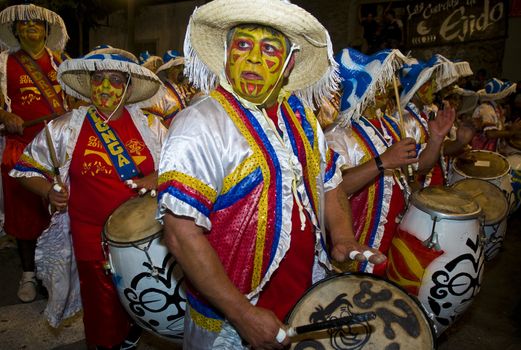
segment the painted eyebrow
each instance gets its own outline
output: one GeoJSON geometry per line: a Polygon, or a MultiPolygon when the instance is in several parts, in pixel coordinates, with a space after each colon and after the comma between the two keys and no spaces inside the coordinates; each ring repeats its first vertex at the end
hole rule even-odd
{"type": "MultiPolygon", "coordinates": [[[[254,39],[254,36],[248,33],[244,32],[238,29],[234,35],[247,37],[251,39],[254,39]]],[[[276,42],[281,45],[282,45],[282,41],[280,39],[276,38],[265,38],[261,40],[264,42],[266,41],[271,42],[276,42]]]]}

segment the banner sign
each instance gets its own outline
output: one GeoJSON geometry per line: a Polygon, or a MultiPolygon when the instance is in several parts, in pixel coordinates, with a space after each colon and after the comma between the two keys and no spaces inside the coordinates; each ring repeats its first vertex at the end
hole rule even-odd
{"type": "Polygon", "coordinates": [[[409,3],[405,7],[405,11],[407,27],[407,46],[411,47],[426,46],[435,46],[457,44],[474,41],[487,40],[506,36],[507,24],[507,0],[433,0],[409,3]]]}

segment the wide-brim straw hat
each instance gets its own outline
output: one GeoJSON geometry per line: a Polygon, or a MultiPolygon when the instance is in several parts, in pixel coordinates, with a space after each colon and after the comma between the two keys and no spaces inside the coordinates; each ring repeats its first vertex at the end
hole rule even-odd
{"type": "Polygon", "coordinates": [[[486,82],[485,87],[477,92],[481,101],[493,101],[497,100],[502,99],[515,92],[517,88],[517,83],[512,83],[508,81],[502,81],[496,78],[492,78],[486,82]]]}
{"type": "Polygon", "coordinates": [[[185,58],[179,54],[176,50],[168,50],[163,56],[163,60],[164,64],[159,67],[156,73],[157,74],[158,74],[163,71],[165,71],[172,67],[182,65],[186,64],[185,63],[185,58]]]}
{"type": "Polygon", "coordinates": [[[185,61],[185,73],[193,84],[204,92],[208,92],[216,86],[218,79],[224,71],[225,51],[225,44],[229,30],[240,24],[256,24],[273,28],[284,34],[291,42],[300,48],[295,55],[295,65],[284,87],[286,91],[294,92],[298,96],[308,105],[312,105],[313,101],[320,102],[324,97],[329,98],[338,85],[337,67],[333,58],[332,45],[327,31],[321,23],[312,15],[300,7],[287,1],[275,0],[214,0],[196,9],[190,19],[184,45],[185,61]]]}
{"type": "Polygon", "coordinates": [[[411,61],[396,49],[392,49],[383,50],[371,55],[366,55],[352,48],[347,48],[340,51],[335,57],[336,60],[339,65],[339,72],[341,79],[341,86],[342,92],[340,100],[340,113],[338,121],[342,126],[347,125],[352,118],[357,119],[363,112],[367,106],[373,102],[377,93],[385,90],[387,84],[393,82],[393,77],[403,64],[411,61]]]}
{"type": "Polygon", "coordinates": [[[20,44],[14,32],[14,25],[15,21],[26,20],[42,20],[46,22],[48,27],[46,46],[53,51],[63,51],[68,40],[69,39],[65,25],[61,17],[53,11],[31,4],[26,5],[16,5],[8,7],[0,12],[0,43],[13,53],[20,49],[20,44]]]}
{"type": "Polygon", "coordinates": [[[140,53],[139,58],[139,64],[150,70],[155,73],[160,66],[163,65],[163,59],[160,57],[156,55],[152,55],[147,51],[145,51],[140,53]]]}
{"type": "Polygon", "coordinates": [[[479,101],[479,97],[476,91],[464,89],[457,85],[453,85],[441,92],[443,92],[441,97],[444,98],[448,97],[452,95],[459,95],[461,99],[461,103],[460,106],[456,112],[458,116],[459,115],[470,113],[474,111],[477,106],[479,101]]]}
{"type": "Polygon", "coordinates": [[[432,78],[435,80],[436,84],[435,92],[439,91],[443,88],[451,84],[459,79],[460,73],[471,69],[467,62],[459,64],[459,71],[455,63],[441,55],[437,54],[425,62],[417,61],[412,64],[406,64],[401,70],[399,75],[401,84],[403,89],[400,98],[401,106],[405,107],[422,85],[432,78]]]}
{"type": "Polygon", "coordinates": [[[89,56],[95,54],[115,54],[124,56],[130,59],[137,64],[139,64],[139,60],[138,59],[135,55],[128,51],[122,49],[116,48],[110,45],[106,44],[100,44],[92,49],[90,52],[85,55],[85,56],[89,56]]]}
{"type": "Polygon", "coordinates": [[[133,62],[131,58],[118,54],[104,54],[94,53],[78,59],[70,59],[63,62],[59,67],[57,76],[60,83],[66,93],[72,96],[83,100],[89,102],[91,101],[91,83],[90,81],[91,73],[95,71],[119,71],[131,75],[131,83],[132,87],[129,91],[129,96],[127,97],[126,104],[138,104],[143,107],[151,105],[156,102],[158,95],[164,93],[162,90],[162,84],[157,76],[148,69],[133,62]]]}

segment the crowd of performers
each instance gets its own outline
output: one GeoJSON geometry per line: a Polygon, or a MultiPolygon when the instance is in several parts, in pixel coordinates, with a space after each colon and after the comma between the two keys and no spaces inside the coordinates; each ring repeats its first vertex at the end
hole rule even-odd
{"type": "MultiPolygon", "coordinates": [[[[101,233],[110,215],[126,201],[138,195],[158,197],[158,218],[164,225],[164,241],[187,276],[187,305],[184,320],[184,347],[188,349],[225,348],[281,348],[289,344],[283,320],[307,289],[333,269],[370,273],[399,282],[403,279],[387,258],[412,194],[427,187],[448,185],[455,159],[472,160],[468,150],[520,153],[521,123],[509,120],[501,101],[516,90],[516,85],[492,78],[481,91],[469,91],[457,86],[459,80],[473,75],[468,63],[435,55],[426,62],[405,56],[398,50],[383,50],[368,56],[348,47],[335,55],[326,30],[313,16],[297,6],[278,0],[215,0],[197,9],[191,17],[185,41],[185,59],[175,49],[160,57],[144,52],[138,57],[114,46],[98,46],[82,58],[69,59],[63,52],[68,36],[62,19],[52,11],[32,5],[14,5],[0,12],[0,40],[7,49],[0,54],[0,83],[5,144],[2,161],[2,178],[6,233],[16,238],[23,271],[17,296],[26,303],[36,299],[38,276],[50,293],[45,317],[55,326],[82,308],[87,344],[98,349],[133,349],[139,340],[140,330],[121,305],[103,250],[101,233]]],[[[510,200],[511,212],[519,203],[519,198],[510,200]]]]}

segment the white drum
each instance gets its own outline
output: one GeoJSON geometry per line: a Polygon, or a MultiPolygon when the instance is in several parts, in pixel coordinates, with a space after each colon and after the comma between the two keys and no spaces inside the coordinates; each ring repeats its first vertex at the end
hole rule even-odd
{"type": "Polygon", "coordinates": [[[182,270],[168,250],[162,239],[162,227],[155,218],[157,199],[149,196],[131,198],[114,211],[107,221],[104,229],[103,238],[104,252],[108,255],[108,259],[120,300],[128,313],[141,327],[173,340],[182,340],[184,325],[184,317],[186,306],[186,296],[184,291],[182,270]]]}
{"type": "Polygon", "coordinates": [[[486,181],[478,179],[464,179],[453,184],[452,187],[457,190],[465,193],[479,204],[482,209],[484,216],[484,232],[486,237],[485,254],[485,260],[490,261],[498,254],[502,246],[506,234],[508,210],[508,202],[498,187],[486,181]]]}
{"type": "Polygon", "coordinates": [[[431,350],[435,348],[435,339],[431,323],[416,299],[410,296],[401,288],[380,277],[370,274],[357,273],[353,274],[340,274],[322,280],[312,286],[302,297],[288,314],[286,323],[293,327],[328,321],[370,312],[374,312],[376,316],[375,320],[357,322],[340,328],[317,331],[292,337],[291,349],[321,349],[325,350],[348,349],[391,349],[414,350],[431,350]]]}
{"type": "Polygon", "coordinates": [[[412,193],[410,204],[392,241],[388,256],[387,277],[417,297],[434,323],[434,327],[438,336],[452,324],[470,305],[480,289],[484,263],[483,247],[485,239],[480,232],[481,209],[477,203],[462,193],[450,188],[442,187],[428,187],[412,193]]]}
{"type": "Polygon", "coordinates": [[[513,191],[513,195],[514,203],[510,211],[511,214],[518,210],[521,205],[521,153],[516,153],[508,156],[507,155],[507,159],[509,163],[511,168],[510,172],[511,178],[511,184],[513,191]]]}
{"type": "Polygon", "coordinates": [[[458,181],[467,178],[476,178],[491,182],[502,190],[507,199],[510,208],[514,206],[513,191],[510,178],[510,165],[506,158],[498,153],[482,150],[471,150],[458,157],[454,160],[449,178],[449,184],[453,184],[458,181]]]}

